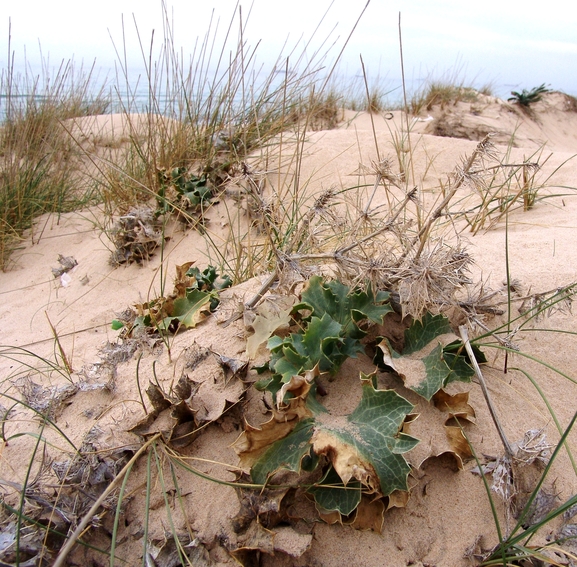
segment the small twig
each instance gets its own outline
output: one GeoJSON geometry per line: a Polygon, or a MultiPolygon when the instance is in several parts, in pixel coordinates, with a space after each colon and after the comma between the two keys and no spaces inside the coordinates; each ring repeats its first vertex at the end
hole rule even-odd
{"type": "Polygon", "coordinates": [[[62,548],[55,561],[52,567],[63,567],[66,558],[82,533],[107,497],[116,489],[125,475],[132,467],[137,460],[146,449],[162,435],[157,433],[143,445],[117,475],[104,492],[103,492],[83,518],[81,522],[62,548]]]}
{"type": "Polygon", "coordinates": [[[462,324],[459,328],[461,337],[476,375],[478,379],[490,413],[502,442],[505,449],[506,455],[510,457],[514,454],[499,420],[498,419],[495,408],[490,397],[487,386],[476,359],[468,337],[467,328],[462,324]]]}
{"type": "Polygon", "coordinates": [[[278,277],[278,270],[273,271],[262,285],[256,295],[249,301],[245,305],[245,309],[253,309],[263,297],[268,290],[274,283],[278,277]]]}
{"type": "MultiPolygon", "coordinates": [[[[520,350],[518,346],[513,343],[508,339],[503,339],[493,332],[481,321],[478,318],[474,317],[471,320],[485,331],[501,345],[509,349],[517,351],[520,350]]],[[[515,333],[507,335],[510,337],[514,335],[515,333]]]]}
{"type": "MultiPolygon", "coordinates": [[[[411,125],[409,121],[409,111],[407,98],[404,63],[401,20],[401,12],[399,12],[398,27],[400,58],[401,71],[404,106],[408,147],[409,152],[412,177],[413,181],[415,180],[414,167],[414,163],[412,158],[413,154],[411,142],[411,125]]],[[[402,132],[402,120],[401,122],[401,134],[402,132]]]]}
{"type": "MultiPolygon", "coordinates": [[[[382,179],[382,175],[380,171],[378,171],[376,177],[374,185],[372,194],[367,203],[363,212],[363,213],[365,217],[368,215],[369,211],[371,205],[377,190],[382,179]]],[[[371,115],[371,121],[372,119],[372,113],[371,115]]]]}
{"type": "MultiPolygon", "coordinates": [[[[259,303],[266,293],[275,282],[278,278],[278,269],[273,271],[261,286],[258,292],[253,296],[251,300],[244,304],[244,310],[250,310],[255,308],[258,303],[259,303]]],[[[232,323],[240,319],[243,315],[243,311],[240,311],[234,314],[223,323],[223,327],[228,327],[232,323]]]]}
{"type": "Polygon", "coordinates": [[[520,164],[514,163],[504,163],[493,166],[487,166],[482,169],[478,170],[470,170],[469,175],[475,175],[483,173],[487,171],[492,171],[500,169],[503,169],[507,167],[522,168],[526,167],[538,169],[540,168],[539,162],[525,162],[520,164]]]}

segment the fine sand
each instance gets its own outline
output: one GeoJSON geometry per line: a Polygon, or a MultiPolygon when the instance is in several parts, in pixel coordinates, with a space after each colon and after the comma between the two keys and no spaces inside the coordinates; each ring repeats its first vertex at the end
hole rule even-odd
{"type": "MultiPolygon", "coordinates": [[[[129,431],[145,418],[138,385],[148,410],[152,407],[144,391],[155,377],[166,392],[184,373],[199,386],[194,410],[213,420],[191,444],[178,449],[191,466],[215,478],[233,482],[239,458],[232,447],[247,419],[254,427],[270,419],[261,395],[235,377],[227,379],[212,354],[195,366],[203,350],[250,363],[245,382],[257,380],[246,350],[248,331],[242,318],[225,325],[240,303],[250,301],[266,278],[265,274],[222,292],[219,310],[196,327],[170,338],[171,358],[163,341],[150,342],[135,352],[114,351],[119,332],[111,329],[111,321],[130,306],[160,296],[162,276],[171,290],[175,266],[194,261],[201,269],[209,263],[201,233],[174,225],[164,253],[164,270],[158,253],[142,264],[112,267],[109,262],[112,245],[103,228],[110,227],[98,208],[41,218],[13,256],[11,270],[0,274],[0,344],[10,346],[14,356],[0,356],[3,393],[20,400],[32,380],[52,393],[71,384],[61,374],[22,371],[22,361],[37,367],[39,360],[24,356],[28,352],[63,363],[55,334],[72,370],[71,383],[80,384],[54,413],[55,423],[77,448],[88,441],[95,451],[138,450],[144,438],[129,431]],[[53,276],[60,255],[74,258],[78,264],[63,277],[53,276]]],[[[306,502],[294,503],[296,521],[272,527],[272,543],[256,560],[255,541],[232,525],[240,509],[239,494],[230,486],[219,484],[180,469],[153,483],[147,538],[161,548],[171,529],[164,506],[166,494],[176,532],[192,535],[197,553],[194,565],[236,565],[232,550],[245,565],[343,566],[419,565],[455,567],[477,563],[475,556],[499,543],[485,487],[469,459],[459,471],[453,458],[432,440],[418,449],[423,458],[434,454],[409,476],[410,497],[405,507],[391,507],[371,529],[357,530],[348,525],[324,523],[306,502]],[[183,503],[179,505],[174,477],[183,503]]],[[[577,114],[563,95],[554,93],[532,107],[531,116],[505,102],[490,97],[429,110],[412,122],[411,140],[416,178],[430,203],[438,199],[438,184],[490,132],[498,151],[516,164],[530,158],[543,164],[535,179],[546,183],[539,196],[532,209],[517,208],[503,219],[474,233],[464,227],[460,242],[475,261],[469,275],[474,284],[498,292],[491,300],[506,312],[507,260],[514,296],[531,298],[577,281],[577,194],[577,158],[577,114]]],[[[572,377],[571,381],[520,355],[509,355],[507,374],[503,373],[504,357],[491,348],[483,372],[509,441],[520,442],[528,430],[544,430],[551,445],[557,444],[560,434],[538,391],[518,368],[533,376],[552,404],[561,428],[566,428],[576,408],[575,318],[567,305],[528,325],[535,332],[512,333],[511,343],[572,377]]],[[[336,130],[310,132],[304,145],[300,176],[312,196],[327,188],[355,185],[360,165],[369,169],[377,157],[370,115],[348,113],[336,130]]],[[[12,506],[17,501],[13,483],[22,484],[37,438],[24,432],[45,436],[52,444],[43,458],[59,462],[70,448],[52,427],[46,427],[22,406],[15,407],[2,426],[10,441],[0,445],[0,489],[12,506]]],[[[120,525],[116,553],[128,565],[141,565],[146,469],[146,457],[136,463],[126,489],[130,496],[120,525]]],[[[467,426],[467,434],[480,459],[504,454],[478,382],[458,386],[468,393],[476,424],[467,426]]],[[[126,135],[121,120],[104,116],[78,125],[87,146],[109,147],[126,135]]],[[[329,393],[331,410],[342,415],[350,411],[347,379],[358,380],[358,370],[373,371],[369,357],[347,361],[329,393]]],[[[561,503],[577,493],[577,478],[566,453],[562,451],[544,486],[561,503]]],[[[392,141],[405,117],[396,111],[392,116],[372,116],[381,156],[395,156],[392,141]]],[[[224,238],[231,222],[221,204],[209,211],[209,229],[214,238],[224,238]]],[[[77,547],[67,559],[69,565],[105,565],[109,560],[86,547],[77,547]]],[[[111,511],[94,539],[84,539],[106,549],[110,546],[111,511]]],[[[552,521],[531,543],[542,544],[557,533],[563,520],[552,521]]],[[[506,321],[506,315],[479,314],[481,322],[492,329],[506,321]]],[[[514,522],[495,493],[499,518],[505,532],[514,522]]],[[[57,481],[49,466],[44,466],[42,481],[57,493],[57,481]]],[[[428,426],[422,414],[410,430],[418,438],[428,426]]],[[[0,403],[7,409],[14,404],[0,393],[0,403]]],[[[267,359],[263,346],[255,357],[258,363],[267,359]]],[[[577,436],[570,434],[569,447],[577,449],[577,436]]],[[[42,452],[38,453],[32,475],[40,468],[42,452]]],[[[147,426],[149,435],[164,428],[158,425],[147,426]]],[[[514,318],[523,301],[511,304],[514,318]]],[[[469,333],[481,332],[473,324],[469,333]]]]}

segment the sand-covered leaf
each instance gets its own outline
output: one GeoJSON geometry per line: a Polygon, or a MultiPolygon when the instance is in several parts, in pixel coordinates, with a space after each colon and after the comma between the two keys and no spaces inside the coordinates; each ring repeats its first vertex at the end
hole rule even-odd
{"type": "Polygon", "coordinates": [[[305,456],[309,454],[314,424],[314,418],[308,418],[298,422],[291,432],[285,437],[273,443],[262,456],[251,468],[251,476],[254,482],[262,484],[266,483],[269,476],[281,469],[285,469],[297,472],[301,472],[301,464],[305,456]]]}
{"type": "Polygon", "coordinates": [[[340,486],[330,482],[322,482],[317,492],[322,500],[319,504],[324,511],[336,510],[347,513],[354,503],[347,487],[360,483],[364,492],[386,496],[397,490],[408,491],[407,480],[410,469],[403,455],[417,444],[418,440],[402,432],[404,421],[413,408],[412,404],[392,390],[376,390],[375,375],[367,376],[361,374],[362,397],[356,409],[349,416],[334,416],[325,411],[299,419],[294,412],[299,405],[304,408],[304,401],[301,397],[290,406],[296,424],[291,426],[288,420],[282,421],[279,414],[260,429],[248,428],[234,446],[240,456],[242,466],[250,465],[253,482],[265,484],[279,470],[286,469],[300,473],[306,460],[311,454],[327,456],[340,480],[340,486]]]}
{"type": "Polygon", "coordinates": [[[468,423],[475,423],[475,411],[469,403],[469,392],[462,392],[451,395],[441,389],[432,397],[432,403],[415,396],[415,411],[419,416],[406,427],[407,432],[422,440],[407,456],[409,463],[416,468],[420,468],[427,459],[444,455],[449,455],[453,457],[456,469],[462,470],[466,461],[472,457],[471,449],[463,433],[463,428],[468,423]]]}
{"type": "Polygon", "coordinates": [[[298,424],[312,417],[312,413],[308,406],[305,397],[295,397],[284,406],[282,411],[273,410],[271,419],[258,427],[253,426],[248,423],[245,424],[245,430],[235,442],[233,446],[240,458],[240,466],[245,469],[252,469],[265,453],[273,449],[274,444],[287,438],[298,424]]]}
{"type": "Polygon", "coordinates": [[[383,495],[387,495],[398,489],[407,491],[407,478],[410,468],[403,455],[417,444],[418,440],[401,432],[405,418],[413,410],[413,405],[393,390],[379,390],[375,388],[373,381],[374,376],[361,375],[363,392],[359,405],[344,421],[339,418],[333,421],[330,414],[323,414],[319,416],[320,423],[316,428],[313,440],[313,448],[316,453],[328,455],[335,469],[343,481],[347,483],[353,478],[359,480],[372,491],[383,495]]]}
{"type": "Polygon", "coordinates": [[[381,350],[384,364],[397,372],[404,379],[405,386],[413,390],[429,401],[438,391],[452,381],[470,381],[473,371],[466,361],[466,355],[458,349],[457,337],[452,332],[447,318],[442,315],[434,316],[427,312],[420,321],[416,321],[405,332],[405,345],[402,355],[395,351],[385,337],[378,346],[381,350]]]}
{"type": "Polygon", "coordinates": [[[254,332],[247,340],[247,354],[251,359],[255,357],[260,346],[265,343],[279,328],[287,327],[290,321],[290,309],[285,310],[279,309],[270,302],[264,302],[259,307],[255,318],[251,325],[254,332]]]}

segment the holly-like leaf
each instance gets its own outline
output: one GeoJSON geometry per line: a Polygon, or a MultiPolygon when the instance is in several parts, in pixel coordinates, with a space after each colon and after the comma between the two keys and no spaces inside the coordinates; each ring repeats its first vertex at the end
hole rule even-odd
{"type": "Polygon", "coordinates": [[[385,315],[393,311],[393,309],[389,303],[390,293],[381,291],[374,295],[370,286],[367,291],[358,290],[352,293],[348,296],[350,309],[352,310],[354,320],[358,322],[363,319],[368,319],[377,324],[382,324],[385,315]]]}
{"type": "Polygon", "coordinates": [[[421,320],[415,320],[409,328],[405,332],[405,345],[403,351],[404,355],[412,354],[423,349],[435,338],[443,335],[452,334],[452,330],[448,319],[442,315],[438,315],[434,316],[427,312],[421,320]]]}
{"type": "Polygon", "coordinates": [[[302,335],[292,334],[284,340],[278,337],[273,337],[268,341],[268,346],[272,354],[269,365],[271,369],[276,375],[280,375],[280,381],[284,383],[289,382],[293,375],[297,375],[303,372],[307,369],[311,369],[316,364],[308,354],[302,340],[302,335]]]}
{"type": "Polygon", "coordinates": [[[336,370],[347,357],[355,355],[362,347],[357,341],[347,341],[340,336],[342,326],[325,313],[321,319],[313,317],[304,333],[294,333],[283,339],[279,337],[272,337],[268,342],[268,347],[272,352],[270,367],[276,374],[280,374],[284,383],[288,382],[293,376],[298,375],[317,366],[323,372],[336,370]]]}
{"type": "Polygon", "coordinates": [[[159,327],[163,330],[168,330],[174,323],[176,319],[182,327],[190,328],[194,327],[200,322],[206,318],[210,313],[210,304],[212,299],[218,296],[213,292],[205,292],[193,289],[188,291],[185,297],[178,298],[174,300],[172,309],[168,316],[164,318],[159,327]]]}
{"type": "Polygon", "coordinates": [[[232,279],[227,275],[218,275],[215,266],[210,265],[201,272],[197,267],[190,267],[193,264],[189,263],[189,267],[185,275],[193,279],[195,287],[200,290],[207,291],[226,289],[232,285],[232,279]]]}
{"type": "MultiPolygon", "coordinates": [[[[365,349],[360,341],[367,333],[359,325],[362,321],[369,320],[381,324],[384,316],[392,310],[388,302],[389,294],[381,291],[375,295],[370,287],[365,291],[358,289],[353,290],[337,281],[324,282],[320,276],[312,276],[301,296],[301,303],[294,306],[291,312],[297,320],[297,313],[302,319],[301,330],[297,333],[292,333],[283,338],[274,336],[269,339],[267,345],[271,353],[269,368],[274,376],[259,381],[257,388],[272,391],[275,396],[283,383],[287,383],[295,376],[300,375],[317,367],[322,372],[336,373],[347,358],[355,357],[365,349]]],[[[251,343],[251,352],[256,352],[255,346],[251,343]]],[[[254,341],[263,341],[260,336],[254,341]]]]}
{"type": "Polygon", "coordinates": [[[313,316],[305,332],[302,336],[302,343],[312,364],[319,364],[320,370],[325,371],[333,369],[335,365],[340,366],[339,362],[328,357],[327,354],[333,356],[339,351],[339,347],[342,343],[340,336],[342,326],[326,313],[320,318],[313,316]]]}
{"type": "MultiPolygon", "coordinates": [[[[361,375],[363,392],[361,401],[350,416],[334,416],[327,412],[321,413],[311,412],[311,406],[307,406],[308,416],[293,425],[287,420],[283,421],[277,416],[258,430],[248,428],[234,445],[240,456],[242,465],[251,465],[251,476],[254,482],[263,484],[281,468],[297,472],[301,471],[304,459],[313,454],[329,458],[336,473],[347,490],[329,486],[332,482],[322,482],[318,492],[321,499],[320,506],[325,510],[351,511],[352,502],[348,487],[360,483],[363,491],[386,496],[398,490],[408,491],[407,479],[410,469],[403,455],[417,445],[418,440],[402,432],[404,421],[413,408],[412,404],[392,390],[377,390],[375,383],[376,377],[361,375]],[[265,437],[270,446],[263,451],[265,437]],[[277,431],[280,435],[275,441],[271,438],[277,431]]],[[[291,407],[292,413],[305,401],[300,398],[291,407]]]]}
{"type": "Polygon", "coordinates": [[[326,282],[319,276],[312,276],[309,281],[307,287],[301,295],[301,303],[294,307],[294,311],[310,309],[316,317],[321,318],[326,314],[342,325],[346,334],[355,338],[361,338],[365,335],[355,324],[363,319],[369,319],[376,323],[382,323],[384,316],[393,310],[388,301],[390,295],[386,292],[380,292],[375,295],[370,287],[365,291],[359,289],[351,291],[348,287],[335,280],[326,282]]]}
{"type": "Polygon", "coordinates": [[[309,279],[306,287],[301,294],[301,303],[294,306],[294,311],[300,311],[306,309],[311,310],[313,315],[320,318],[326,313],[338,322],[345,323],[350,316],[347,307],[346,293],[350,290],[341,284],[333,286],[334,290],[324,283],[323,279],[319,276],[314,276],[309,279]]]}
{"type": "Polygon", "coordinates": [[[458,347],[457,337],[452,333],[448,320],[442,315],[434,316],[428,313],[420,321],[416,321],[405,332],[405,347],[402,354],[397,353],[386,338],[378,345],[382,353],[384,364],[397,372],[405,382],[405,386],[411,389],[429,401],[438,391],[452,381],[469,381],[473,372],[466,360],[465,353],[461,353],[458,347]]]}

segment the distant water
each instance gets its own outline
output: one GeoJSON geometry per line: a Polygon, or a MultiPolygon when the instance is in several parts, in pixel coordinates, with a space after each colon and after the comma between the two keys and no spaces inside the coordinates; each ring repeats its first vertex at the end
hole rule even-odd
{"type": "MultiPolygon", "coordinates": [[[[145,71],[133,72],[128,77],[118,77],[112,69],[101,69],[91,80],[89,89],[86,93],[85,102],[87,106],[97,98],[108,102],[106,113],[125,112],[141,113],[151,111],[176,117],[183,115],[183,90],[173,85],[167,88],[165,81],[161,81],[152,88],[155,94],[151,95],[145,71]]],[[[10,97],[12,107],[23,108],[32,103],[40,104],[47,98],[45,94],[47,90],[39,79],[34,79],[35,75],[29,69],[27,73],[15,73],[18,92],[10,97]],[[36,82],[36,88],[26,89],[26,85],[36,82]]],[[[363,77],[357,76],[337,76],[331,83],[338,92],[360,101],[364,96],[363,77]]],[[[401,80],[385,79],[377,83],[376,87],[387,105],[398,106],[403,98],[401,80]]],[[[5,120],[9,111],[8,106],[9,102],[5,77],[3,73],[0,94],[0,122],[5,120]]],[[[510,95],[510,91],[520,87],[517,85],[491,85],[494,95],[505,99],[510,95]]],[[[260,85],[270,78],[267,73],[262,72],[244,85],[249,92],[252,86],[258,91],[260,85]]],[[[418,78],[409,80],[406,86],[408,96],[422,88],[427,80],[418,78]]],[[[209,85],[204,85],[204,92],[195,85],[196,91],[186,96],[201,97],[209,96],[209,85]]],[[[270,88],[281,87],[284,77],[284,73],[278,73],[272,79],[270,88]]],[[[241,105],[243,97],[240,88],[231,104],[241,105]]],[[[317,88],[323,83],[322,77],[317,78],[317,88]]],[[[245,100],[250,100],[250,93],[245,92],[245,100]]],[[[473,85],[479,89],[482,85],[473,85]]]]}

